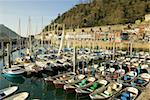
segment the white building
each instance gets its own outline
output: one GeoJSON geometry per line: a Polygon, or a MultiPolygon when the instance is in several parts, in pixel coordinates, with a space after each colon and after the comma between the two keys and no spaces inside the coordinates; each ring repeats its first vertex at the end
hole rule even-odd
{"type": "Polygon", "coordinates": [[[145,21],[150,21],[150,14],[146,14],[148,15],[145,15],[145,21]]]}

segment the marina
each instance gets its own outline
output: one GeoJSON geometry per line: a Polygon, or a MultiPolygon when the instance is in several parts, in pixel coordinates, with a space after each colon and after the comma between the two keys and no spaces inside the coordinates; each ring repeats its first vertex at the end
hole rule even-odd
{"type": "MultiPolygon", "coordinates": [[[[112,14],[109,3],[113,4],[112,1],[84,0],[63,14],[58,14],[55,20],[53,20],[49,23],[45,24],[43,16],[40,29],[38,27],[34,33],[32,24],[37,24],[39,20],[38,16],[28,17],[28,24],[22,28],[20,17],[18,20],[17,32],[13,31],[6,22],[2,21],[6,25],[0,24],[0,100],[150,100],[150,24],[150,7],[146,0],[141,3],[142,7],[147,6],[142,14],[142,18],[135,13],[134,17],[126,11],[126,6],[130,10],[131,4],[137,5],[138,0],[134,2],[114,1],[114,5],[119,5],[117,11],[121,7],[125,9],[122,13],[119,10],[112,14]],[[114,19],[113,16],[117,16],[121,19],[114,19]],[[23,31],[25,27],[27,27],[27,32],[23,31]],[[81,16],[85,19],[78,20],[81,16]],[[106,15],[109,11],[110,16],[106,15]],[[107,8],[103,9],[107,4],[107,8]],[[127,14],[126,16],[121,13],[127,14]],[[75,18],[77,22],[74,22],[75,18]]],[[[49,5],[51,5],[52,1],[44,1],[49,5]]],[[[37,3],[41,7],[42,1],[38,1],[37,3]]],[[[39,9],[43,15],[47,10],[43,12],[39,9]]],[[[19,3],[22,5],[23,1],[19,2],[15,4],[19,3]]],[[[12,6],[16,11],[18,11],[14,8],[18,6],[12,6]]],[[[46,9],[42,5],[41,9],[46,9]]],[[[35,13],[32,8],[31,13],[35,13]]],[[[64,1],[68,3],[72,1],[64,1]]],[[[136,8],[137,12],[141,13],[136,8]]],[[[52,2],[58,2],[60,0],[52,2]]],[[[0,2],[1,3],[7,3],[5,2],[0,2]]],[[[26,3],[31,3],[27,1],[26,3]]],[[[112,4],[112,9],[114,9],[112,4]]]]}
{"type": "MultiPolygon", "coordinates": [[[[72,71],[74,70],[72,64],[70,64],[70,69],[65,69],[64,64],[64,62],[60,61],[62,59],[58,58],[54,58],[59,60],[57,61],[52,61],[48,62],[45,60],[41,63],[48,63],[44,66],[49,67],[52,65],[50,71],[45,68],[41,70],[41,71],[36,68],[36,72],[32,70],[30,71],[26,69],[27,65],[32,67],[33,61],[30,65],[30,62],[33,60],[28,59],[28,63],[27,60],[20,60],[22,61],[20,62],[18,61],[18,57],[16,57],[17,63],[14,65],[12,65],[12,68],[7,68],[10,70],[13,68],[13,70],[18,71],[21,75],[13,73],[16,75],[7,74],[7,69],[2,69],[1,78],[1,88],[12,86],[19,86],[19,90],[16,92],[18,93],[22,92],[27,91],[29,96],[28,99],[44,99],[53,98],[57,97],[57,92],[60,96],[56,99],[62,98],[65,100],[70,100],[70,99],[74,100],[79,99],[95,99],[91,96],[96,95],[93,93],[101,93],[106,89],[110,92],[112,87],[113,89],[118,86],[111,85],[112,82],[120,82],[118,83],[113,83],[115,84],[119,84],[121,85],[119,90],[110,95],[112,99],[113,98],[116,98],[119,93],[125,89],[129,87],[137,89],[138,93],[136,97],[134,98],[137,98],[146,88],[146,87],[149,83],[149,77],[150,79],[149,70],[149,53],[145,52],[146,53],[143,52],[135,53],[132,58],[127,56],[121,56],[121,52],[120,52],[116,55],[120,55],[114,60],[110,60],[112,59],[111,54],[107,54],[108,51],[100,51],[105,53],[102,55],[97,56],[93,56],[92,52],[89,51],[87,54],[82,54],[79,52],[74,53],[75,55],[69,55],[73,57],[77,56],[77,64],[79,68],[76,69],[75,73],[72,71]],[[44,92],[42,94],[38,95],[32,92],[34,91],[36,92],[40,90],[44,92]],[[26,73],[20,73],[20,68],[25,68],[26,73]],[[106,84],[102,87],[97,84],[106,84]],[[49,95],[46,93],[52,93],[53,95],[49,95]],[[24,61],[25,61],[27,63],[23,65],[24,61]],[[88,56],[89,54],[88,55],[89,52],[91,56],[88,56]],[[70,95],[75,95],[71,97],[70,96],[70,95]],[[81,58],[79,57],[77,55],[81,56],[81,58]],[[54,68],[57,67],[59,68],[54,68]],[[140,90],[142,89],[143,91],[140,90]]],[[[57,52],[45,55],[47,54],[40,54],[40,56],[45,56],[43,57],[39,57],[44,59],[48,57],[49,57],[49,60],[53,59],[54,55],[58,53],[57,52]]],[[[105,97],[105,98],[103,98],[99,96],[98,95],[97,99],[106,99],[106,97],[109,99],[111,98],[105,95],[109,95],[104,93],[100,95],[105,97]]],[[[42,67],[40,66],[36,66],[40,64],[35,62],[34,66],[38,67],[42,67]]],[[[73,51],[66,51],[65,55],[72,52],[73,51]]],[[[21,59],[30,58],[28,57],[22,57],[21,59]]],[[[82,53],[85,52],[82,49],[82,53]]],[[[77,52],[78,50],[73,49],[77,52]]],[[[24,52],[24,50],[21,51],[24,52]]],[[[80,48],[79,51],[81,50],[80,48]]],[[[16,53],[18,52],[13,52],[16,53]]],[[[72,63],[74,62],[69,62],[72,63]]]]}

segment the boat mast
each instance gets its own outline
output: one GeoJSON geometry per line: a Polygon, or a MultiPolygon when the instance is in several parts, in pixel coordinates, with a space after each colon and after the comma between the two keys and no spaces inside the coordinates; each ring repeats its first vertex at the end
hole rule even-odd
{"type": "Polygon", "coordinates": [[[10,44],[8,42],[7,47],[7,54],[8,64],[8,68],[11,68],[11,63],[10,59],[11,61],[10,56],[10,44]]]}
{"type": "Polygon", "coordinates": [[[4,67],[5,65],[5,59],[4,46],[4,40],[2,40],[1,43],[2,53],[3,65],[4,67]]]}
{"type": "Polygon", "coordinates": [[[74,46],[73,59],[73,72],[76,73],[76,61],[77,57],[76,54],[77,56],[76,51],[76,47],[74,46]]]}
{"type": "Polygon", "coordinates": [[[62,49],[63,45],[64,38],[65,30],[65,25],[63,23],[63,31],[61,36],[61,40],[58,53],[58,56],[60,56],[60,53],[62,49]]]}
{"type": "MultiPolygon", "coordinates": [[[[10,48],[10,57],[11,57],[10,60],[13,59],[13,52],[12,52],[12,39],[9,37],[9,43],[11,43],[9,44],[10,47],[9,47],[10,48]]],[[[9,32],[9,36],[10,36],[10,32],[9,32]]],[[[11,62],[11,61],[10,62],[11,62]]]]}
{"type": "MultiPolygon", "coordinates": [[[[76,73],[76,68],[77,58],[76,47],[74,43],[74,41],[73,42],[73,46],[74,50],[73,55],[73,72],[76,73]]],[[[75,33],[73,34],[74,38],[73,36],[74,39],[73,40],[75,40],[75,33]]],[[[78,71],[78,68],[77,69],[78,71]]]]}
{"type": "Polygon", "coordinates": [[[41,36],[41,46],[42,48],[44,43],[43,38],[43,15],[42,17],[42,27],[41,31],[42,29],[41,36]]]}
{"type": "Polygon", "coordinates": [[[31,55],[32,53],[32,44],[31,31],[31,19],[29,15],[29,32],[28,30],[29,34],[29,49],[31,55]]]}
{"type": "Polygon", "coordinates": [[[17,46],[19,49],[18,55],[19,57],[21,50],[20,52],[21,48],[21,28],[20,23],[20,19],[19,17],[18,29],[18,46],[17,46]]]}
{"type": "Polygon", "coordinates": [[[19,43],[20,49],[19,49],[21,53],[22,45],[21,32],[21,22],[19,17],[19,41],[20,39],[19,43]]]}
{"type": "Polygon", "coordinates": [[[116,59],[115,58],[115,34],[114,32],[114,36],[113,45],[113,55],[112,60],[116,59]]]}

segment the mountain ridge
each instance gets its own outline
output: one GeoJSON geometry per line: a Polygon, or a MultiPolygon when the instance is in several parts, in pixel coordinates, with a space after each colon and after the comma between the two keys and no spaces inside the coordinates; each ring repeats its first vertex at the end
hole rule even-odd
{"type": "Polygon", "coordinates": [[[0,24],[0,40],[4,40],[13,39],[18,39],[18,37],[20,37],[18,34],[9,28],[2,24],[0,24]]]}

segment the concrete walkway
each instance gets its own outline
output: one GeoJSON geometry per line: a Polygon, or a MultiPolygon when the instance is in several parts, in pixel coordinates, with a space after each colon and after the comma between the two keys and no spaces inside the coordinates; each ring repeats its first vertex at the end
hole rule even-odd
{"type": "Polygon", "coordinates": [[[150,82],[146,87],[146,88],[137,99],[138,100],[150,100],[150,82]]]}

